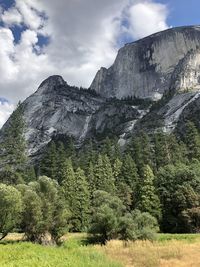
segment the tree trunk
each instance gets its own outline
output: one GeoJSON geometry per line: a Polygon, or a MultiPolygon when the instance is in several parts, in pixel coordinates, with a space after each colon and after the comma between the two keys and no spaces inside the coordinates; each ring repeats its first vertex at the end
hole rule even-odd
{"type": "Polygon", "coordinates": [[[7,235],[7,234],[8,233],[4,234],[0,237],[0,241],[4,239],[7,235]]]}

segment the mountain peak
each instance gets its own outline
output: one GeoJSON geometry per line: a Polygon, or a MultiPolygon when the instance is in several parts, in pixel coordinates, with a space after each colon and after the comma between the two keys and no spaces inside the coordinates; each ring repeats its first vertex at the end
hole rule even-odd
{"type": "Polygon", "coordinates": [[[38,92],[42,93],[49,92],[55,88],[56,87],[60,86],[64,85],[63,86],[67,84],[64,80],[62,76],[58,75],[54,75],[50,76],[41,83],[38,89],[38,92]]]}
{"type": "Polygon", "coordinates": [[[200,64],[199,54],[200,42],[200,26],[184,26],[182,27],[171,28],[167,30],[153,34],[135,42],[127,44],[119,50],[117,57],[113,65],[109,68],[100,70],[93,81],[90,88],[96,91],[100,95],[108,98],[113,97],[120,99],[130,97],[130,96],[144,99],[148,98],[155,99],[155,95],[160,95],[160,97],[172,89],[175,91],[186,90],[189,84],[191,84],[193,88],[200,88],[200,71],[198,67],[200,64]],[[194,67],[186,72],[184,66],[186,59],[193,62],[194,67]],[[175,81],[177,81],[178,87],[176,86],[175,81]],[[190,77],[192,77],[192,85],[191,81],[190,77]]]}

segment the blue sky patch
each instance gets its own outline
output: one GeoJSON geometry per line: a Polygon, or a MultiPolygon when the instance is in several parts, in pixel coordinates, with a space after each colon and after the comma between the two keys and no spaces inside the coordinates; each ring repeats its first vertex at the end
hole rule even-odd
{"type": "Polygon", "coordinates": [[[10,103],[9,102],[6,98],[0,97],[0,103],[1,105],[6,103],[10,103]]]}
{"type": "Polygon", "coordinates": [[[15,1],[13,0],[0,0],[0,6],[5,10],[9,9],[13,4],[14,6],[15,1]]]}

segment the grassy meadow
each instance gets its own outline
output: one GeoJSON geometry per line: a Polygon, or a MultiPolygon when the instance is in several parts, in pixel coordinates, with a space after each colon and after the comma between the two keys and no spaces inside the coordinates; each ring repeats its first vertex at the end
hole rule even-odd
{"type": "Polygon", "coordinates": [[[106,247],[99,247],[98,249],[103,252],[111,258],[120,262],[126,267],[200,267],[200,235],[190,234],[178,234],[174,235],[168,234],[159,234],[155,242],[143,241],[132,242],[125,244],[120,241],[110,241],[106,247]]]}
{"type": "Polygon", "coordinates": [[[64,242],[62,246],[58,247],[43,246],[27,242],[17,241],[20,237],[20,235],[14,235],[12,240],[11,234],[0,246],[0,266],[3,267],[95,267],[122,267],[123,265],[112,260],[108,257],[102,252],[90,246],[82,246],[82,241],[80,237],[75,235],[73,238],[70,236],[68,241],[64,242]]]}
{"type": "Polygon", "coordinates": [[[0,243],[0,266],[3,267],[72,267],[153,267],[200,267],[200,235],[191,234],[183,235],[159,234],[155,242],[144,241],[130,242],[125,244],[124,242],[115,240],[108,242],[106,246],[94,245],[86,245],[86,235],[82,234],[70,234],[65,236],[66,241],[59,247],[47,247],[21,241],[23,235],[16,234],[12,235],[9,235],[5,241],[0,243]]]}

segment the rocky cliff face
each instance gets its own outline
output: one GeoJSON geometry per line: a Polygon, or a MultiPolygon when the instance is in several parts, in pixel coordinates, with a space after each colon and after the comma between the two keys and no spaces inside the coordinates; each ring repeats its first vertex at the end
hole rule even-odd
{"type": "MultiPolygon", "coordinates": [[[[71,136],[75,138],[77,146],[80,146],[86,138],[97,136],[100,138],[108,131],[118,135],[122,132],[121,126],[134,119],[138,119],[140,115],[136,109],[126,103],[122,103],[116,100],[108,100],[98,95],[93,91],[80,89],[76,87],[71,87],[65,82],[61,76],[51,76],[42,83],[34,94],[29,97],[22,103],[24,111],[24,117],[26,126],[25,135],[28,145],[28,154],[33,157],[38,156],[52,139],[58,136],[67,137],[71,136]]],[[[6,127],[6,123],[2,130],[6,127]]]]}
{"type": "MultiPolygon", "coordinates": [[[[86,139],[91,137],[99,140],[108,134],[118,136],[119,144],[123,146],[132,135],[142,129],[148,132],[152,132],[158,129],[162,129],[168,133],[175,129],[180,132],[184,130],[185,121],[189,119],[195,120],[196,124],[200,126],[200,27],[183,27],[169,30],[152,35],[134,43],[128,44],[120,50],[114,64],[108,69],[102,68],[97,74],[90,88],[86,90],[70,86],[59,76],[51,76],[41,84],[36,92],[25,100],[22,104],[24,108],[24,118],[27,125],[25,135],[28,145],[28,154],[32,157],[36,158],[53,138],[60,136],[74,136],[77,146],[81,146],[86,139]],[[138,98],[126,99],[130,96],[135,96],[138,98]]],[[[1,141],[7,124],[1,130],[1,141]]]]}
{"type": "Polygon", "coordinates": [[[120,99],[130,96],[134,96],[142,98],[147,98],[158,99],[162,97],[163,93],[173,88],[178,77],[179,81],[176,85],[176,89],[180,89],[183,90],[190,87],[197,88],[200,86],[199,73],[200,58],[198,49],[200,46],[200,26],[196,26],[192,27],[183,27],[171,29],[161,32],[152,35],[136,42],[128,44],[121,48],[114,63],[109,69],[101,68],[98,72],[90,88],[95,90],[101,95],[105,97],[116,97],[120,99]]]}

